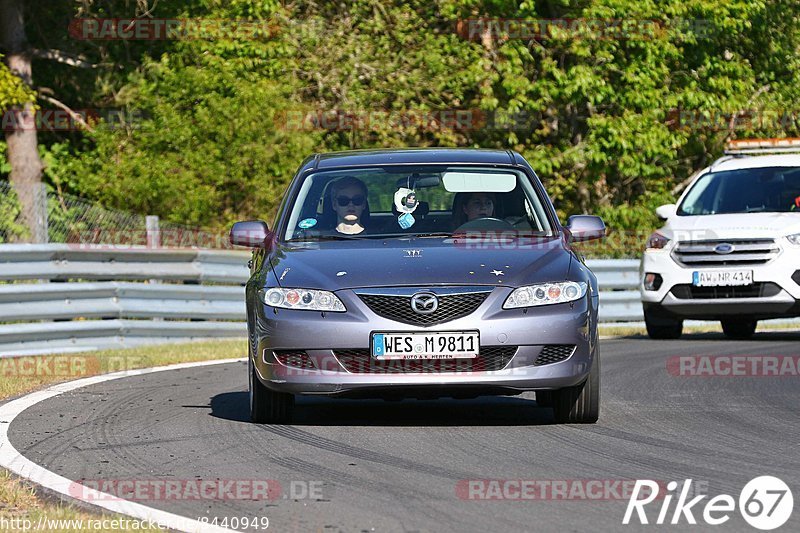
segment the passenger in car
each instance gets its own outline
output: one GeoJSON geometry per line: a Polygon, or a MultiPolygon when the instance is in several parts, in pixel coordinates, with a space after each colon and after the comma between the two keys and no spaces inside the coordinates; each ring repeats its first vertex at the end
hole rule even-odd
{"type": "Polygon", "coordinates": [[[367,197],[368,191],[363,181],[351,176],[346,176],[331,184],[331,195],[332,205],[337,217],[335,231],[344,234],[359,234],[365,230],[363,222],[367,217],[369,212],[367,197]]]}
{"type": "Polygon", "coordinates": [[[493,193],[477,192],[471,193],[458,193],[454,202],[453,213],[454,224],[456,228],[465,223],[479,218],[494,217],[495,215],[496,198],[493,193]]]}

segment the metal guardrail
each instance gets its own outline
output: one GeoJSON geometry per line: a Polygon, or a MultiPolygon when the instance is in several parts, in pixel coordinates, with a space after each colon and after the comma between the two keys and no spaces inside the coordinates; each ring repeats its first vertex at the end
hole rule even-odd
{"type": "Polygon", "coordinates": [[[250,252],[90,245],[51,244],[47,245],[11,244],[0,246],[0,281],[11,282],[0,285],[0,357],[127,347],[148,344],[226,337],[246,337],[244,293],[243,285],[249,277],[247,265],[250,252]]]}
{"type": "Polygon", "coordinates": [[[615,260],[587,260],[587,266],[597,275],[600,292],[600,300],[599,319],[600,323],[642,321],[644,317],[638,288],[639,280],[639,259],[617,259],[615,260]]]}
{"type": "MultiPolygon", "coordinates": [[[[249,276],[247,264],[250,252],[133,247],[54,244],[48,245],[0,244],[0,281],[11,282],[0,285],[0,357],[125,347],[164,342],[180,342],[199,339],[246,336],[244,293],[243,286],[249,276]]],[[[606,322],[642,320],[642,314],[637,287],[639,262],[635,260],[591,260],[586,263],[597,274],[600,285],[600,320],[606,322]]]]}

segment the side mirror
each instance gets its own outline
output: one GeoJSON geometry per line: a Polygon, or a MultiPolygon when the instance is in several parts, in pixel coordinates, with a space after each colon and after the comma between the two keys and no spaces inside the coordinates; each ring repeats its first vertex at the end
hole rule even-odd
{"type": "Polygon", "coordinates": [[[605,237],[606,227],[603,221],[600,217],[587,215],[574,215],[569,218],[566,228],[569,233],[570,240],[574,242],[599,239],[605,237]]]}
{"type": "Polygon", "coordinates": [[[234,245],[245,246],[251,248],[265,248],[269,246],[272,236],[266,223],[260,220],[246,221],[236,222],[231,229],[229,237],[230,242],[234,245]]]}
{"type": "Polygon", "coordinates": [[[660,220],[665,221],[669,218],[673,216],[677,213],[677,208],[676,204],[666,204],[658,207],[655,211],[656,215],[660,220]]]}

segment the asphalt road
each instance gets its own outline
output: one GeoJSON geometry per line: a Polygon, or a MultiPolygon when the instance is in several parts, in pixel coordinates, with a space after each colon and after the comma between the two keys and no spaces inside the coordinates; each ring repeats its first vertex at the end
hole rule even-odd
{"type": "MultiPolygon", "coordinates": [[[[508,398],[398,402],[304,399],[299,402],[296,422],[290,426],[256,425],[247,422],[246,365],[241,363],[152,374],[99,384],[49,400],[26,411],[11,425],[10,440],[28,458],[70,479],[179,480],[187,487],[194,480],[276,480],[281,487],[276,499],[185,500],[178,496],[141,503],[190,517],[269,518],[272,532],[391,531],[424,532],[686,530],[687,522],[659,527],[621,524],[628,500],[616,495],[615,481],[642,478],[663,481],[693,479],[698,493],[732,495],[737,501],[742,488],[752,477],[776,475],[794,489],[795,512],[781,531],[800,531],[800,381],[797,375],[778,377],[707,377],[675,376],[668,370],[670,357],[694,355],[800,355],[800,333],[760,333],[751,341],[728,341],[718,334],[688,335],[677,341],[626,339],[602,341],[602,413],[598,425],[552,425],[550,409],[536,407],[533,394],[508,398]],[[534,499],[475,500],[500,486],[468,481],[479,480],[539,480],[545,494],[534,499]],[[582,498],[580,489],[597,490],[588,480],[601,480],[608,489],[605,501],[582,498]],[[545,487],[568,487],[568,499],[547,499],[559,495],[545,487]],[[316,498],[294,498],[308,486],[316,498]]],[[[735,510],[723,530],[754,531],[735,510]]],[[[655,521],[663,499],[647,506],[649,521],[655,521]]],[[[706,499],[693,509],[700,523],[706,499]]],[[[509,496],[515,497],[514,484],[504,484],[509,496]]]]}

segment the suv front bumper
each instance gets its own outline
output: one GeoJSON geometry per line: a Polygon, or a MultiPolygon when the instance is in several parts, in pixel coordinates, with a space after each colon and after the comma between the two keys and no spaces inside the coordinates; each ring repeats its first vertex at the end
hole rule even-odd
{"type": "Polygon", "coordinates": [[[670,252],[672,246],[664,250],[648,250],[643,255],[640,270],[640,291],[644,309],[655,315],[673,318],[702,319],[718,319],[730,316],[752,317],[758,319],[800,317],[800,277],[797,273],[800,268],[800,249],[787,248],[776,258],[765,264],[709,267],[703,270],[753,270],[753,285],[747,290],[720,287],[718,291],[698,291],[692,289],[693,273],[701,268],[683,266],[675,261],[670,252]],[[645,275],[651,273],[660,275],[662,280],[657,290],[645,290],[645,275]]]}

